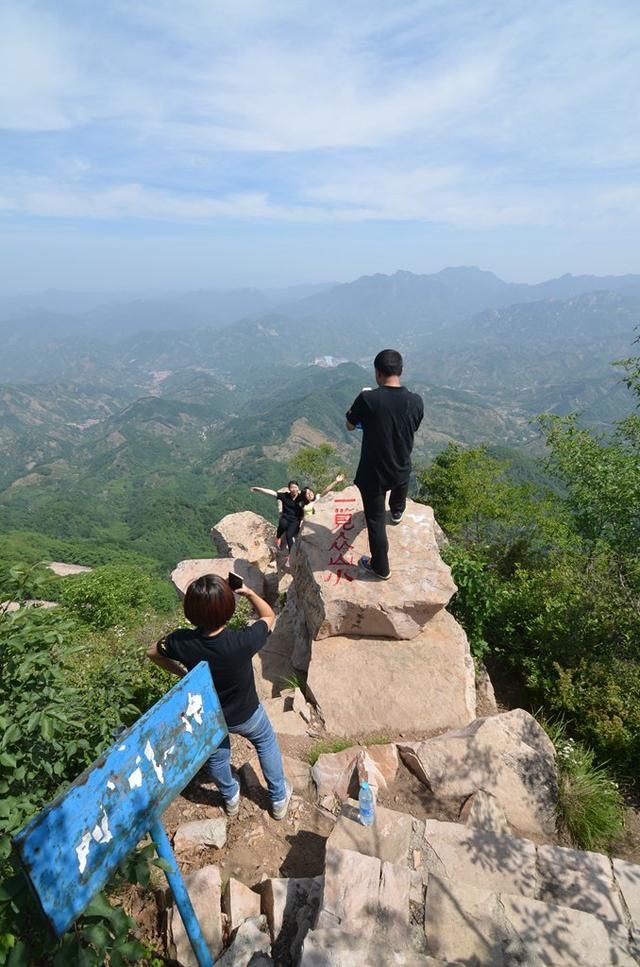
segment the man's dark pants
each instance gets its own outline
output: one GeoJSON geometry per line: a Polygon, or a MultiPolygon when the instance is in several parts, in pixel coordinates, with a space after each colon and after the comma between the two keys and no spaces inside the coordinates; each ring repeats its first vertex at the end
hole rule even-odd
{"type": "MultiPolygon", "coordinates": [[[[390,572],[388,556],[388,541],[386,533],[386,492],[366,489],[360,486],[365,518],[367,525],[372,569],[382,576],[387,576],[390,572]]],[[[389,505],[391,513],[401,513],[405,510],[408,487],[408,481],[391,488],[389,499],[389,505]]]]}

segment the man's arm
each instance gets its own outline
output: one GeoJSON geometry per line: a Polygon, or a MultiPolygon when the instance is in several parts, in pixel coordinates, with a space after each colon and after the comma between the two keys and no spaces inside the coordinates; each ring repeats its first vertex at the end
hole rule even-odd
{"type": "Polygon", "coordinates": [[[181,678],[187,674],[186,668],[177,661],[161,654],[158,650],[158,644],[161,642],[157,642],[149,648],[145,656],[154,663],[165,670],[181,678]]]}
{"type": "Polygon", "coordinates": [[[362,423],[365,410],[365,408],[362,397],[362,392],[356,398],[346,414],[346,429],[350,432],[354,431],[357,427],[357,424],[362,423]]]}
{"type": "Polygon", "coordinates": [[[250,491],[256,493],[260,493],[271,496],[277,497],[277,492],[271,489],[253,486],[250,489],[250,491]]]}

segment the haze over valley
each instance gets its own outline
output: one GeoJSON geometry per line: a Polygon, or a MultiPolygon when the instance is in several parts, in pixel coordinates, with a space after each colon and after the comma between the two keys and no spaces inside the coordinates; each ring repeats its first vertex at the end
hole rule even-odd
{"type": "MultiPolygon", "coordinates": [[[[629,397],[611,361],[630,356],[640,317],[640,276],[601,277],[565,275],[537,285],[511,284],[476,268],[449,268],[429,276],[406,272],[362,277],[346,284],[278,290],[201,291],[129,301],[58,292],[30,298],[28,304],[5,306],[0,329],[4,350],[0,364],[0,511],[3,531],[36,528],[58,538],[76,531],[78,511],[84,537],[120,541],[144,548],[160,507],[162,521],[182,502],[197,519],[191,532],[196,543],[205,539],[211,518],[252,503],[247,487],[257,481],[276,486],[285,478],[287,462],[301,446],[330,442],[349,471],[354,468],[359,442],[344,431],[344,412],[361,387],[372,383],[371,360],[380,347],[395,346],[406,355],[405,380],[424,397],[426,417],[416,443],[416,461],[422,464],[450,442],[513,449],[535,456],[542,449],[534,418],[541,413],[580,412],[583,424],[604,431],[629,409],[629,397]]],[[[176,554],[167,533],[166,555],[176,554]]]]}

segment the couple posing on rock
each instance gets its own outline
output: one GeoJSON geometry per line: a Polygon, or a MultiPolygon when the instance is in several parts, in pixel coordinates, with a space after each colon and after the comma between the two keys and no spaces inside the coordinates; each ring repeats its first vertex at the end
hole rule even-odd
{"type": "MultiPolygon", "coordinates": [[[[215,575],[204,575],[188,585],[184,600],[184,615],[192,627],[179,629],[154,644],[146,654],[156,664],[181,678],[202,660],[208,663],[229,732],[242,735],[254,745],[268,789],[273,819],[282,820],[287,815],[292,789],[285,776],[277,737],[256,692],[252,658],[265,646],[276,616],[265,600],[245,586],[234,592],[226,580],[215,575]],[[236,608],[236,594],[248,598],[258,617],[251,626],[237,630],[226,627],[236,608]]],[[[354,481],[361,491],[371,554],[359,561],[365,571],[385,581],[390,575],[385,520],[386,492],[390,492],[391,522],[400,523],[406,503],[414,435],[423,417],[422,399],[399,384],[403,365],[401,355],[394,350],[383,350],[374,360],[377,389],[361,391],[346,415],[348,431],[363,428],[362,454],[354,481]]],[[[255,487],[251,490],[277,497],[283,506],[277,535],[285,537],[289,550],[299,532],[305,511],[316,499],[314,492],[291,481],[287,490],[277,492],[255,487]]],[[[240,783],[232,770],[229,735],[208,760],[208,772],[222,795],[227,816],[237,816],[240,805],[240,783]]],[[[320,496],[344,478],[338,477],[320,496]]]]}
{"type": "MultiPolygon", "coordinates": [[[[297,480],[290,480],[286,488],[279,491],[255,486],[250,488],[251,492],[265,494],[276,498],[280,506],[280,515],[276,535],[276,545],[280,550],[283,536],[289,553],[301,531],[304,519],[315,512],[315,502],[333,490],[336,485],[344,480],[344,474],[340,474],[318,494],[308,486],[301,488],[297,480]]],[[[287,557],[286,564],[290,561],[287,557]]]]}

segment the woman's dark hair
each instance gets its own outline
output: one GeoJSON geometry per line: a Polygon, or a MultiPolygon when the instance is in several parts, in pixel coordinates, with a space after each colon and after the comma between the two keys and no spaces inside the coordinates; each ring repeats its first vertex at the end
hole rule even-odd
{"type": "Polygon", "coordinates": [[[208,574],[196,579],[188,586],[184,599],[183,605],[185,617],[195,626],[208,631],[216,629],[226,624],[235,612],[236,602],[235,596],[227,581],[213,574],[208,574]]]}
{"type": "Polygon", "coordinates": [[[397,376],[401,376],[403,369],[403,360],[400,353],[391,349],[385,349],[377,354],[374,360],[374,369],[384,377],[397,376]]]}

